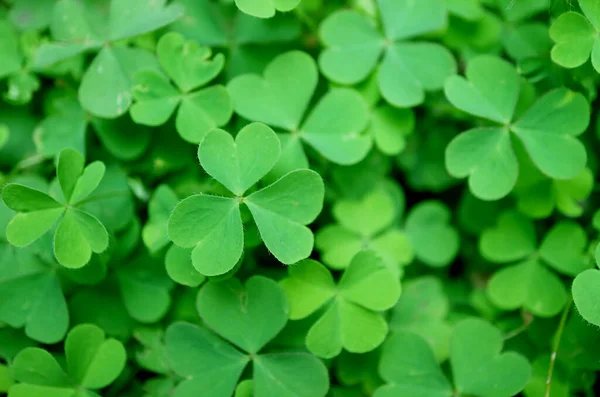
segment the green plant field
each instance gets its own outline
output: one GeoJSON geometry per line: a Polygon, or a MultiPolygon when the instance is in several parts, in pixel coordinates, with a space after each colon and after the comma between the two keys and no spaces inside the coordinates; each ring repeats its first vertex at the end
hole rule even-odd
{"type": "Polygon", "coordinates": [[[0,11],[0,397],[592,397],[598,395],[596,381],[600,365],[600,192],[594,181],[600,170],[600,124],[596,107],[600,72],[600,0],[3,0],[0,11]]]}

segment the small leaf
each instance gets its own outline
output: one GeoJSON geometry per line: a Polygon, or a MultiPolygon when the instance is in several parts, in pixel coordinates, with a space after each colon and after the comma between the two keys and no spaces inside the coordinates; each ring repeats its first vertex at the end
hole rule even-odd
{"type": "Polygon", "coordinates": [[[600,312],[598,308],[600,301],[599,289],[600,285],[600,273],[598,270],[588,269],[577,275],[573,282],[572,290],[574,302],[580,315],[587,321],[597,326],[600,326],[600,312]]]}

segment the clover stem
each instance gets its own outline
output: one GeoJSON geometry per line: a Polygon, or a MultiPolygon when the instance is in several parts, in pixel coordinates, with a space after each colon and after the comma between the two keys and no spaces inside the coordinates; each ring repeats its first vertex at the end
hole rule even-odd
{"type": "Polygon", "coordinates": [[[550,397],[551,385],[555,363],[563,332],[570,309],[572,305],[572,299],[569,299],[563,311],[556,333],[549,364],[548,374],[546,380],[545,397],[550,397]]]}

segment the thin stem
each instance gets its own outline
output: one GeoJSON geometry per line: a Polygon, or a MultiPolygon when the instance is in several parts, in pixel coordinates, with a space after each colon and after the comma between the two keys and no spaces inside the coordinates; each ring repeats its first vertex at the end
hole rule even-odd
{"type": "Polygon", "coordinates": [[[533,317],[530,313],[524,312],[522,313],[523,323],[523,324],[517,328],[511,331],[504,335],[504,340],[507,340],[517,336],[526,331],[530,326],[533,321],[533,317]]]}
{"type": "Polygon", "coordinates": [[[563,311],[556,334],[550,359],[549,367],[546,382],[545,397],[550,397],[551,385],[555,364],[557,358],[557,354],[560,346],[562,336],[568,315],[569,312],[572,305],[572,299],[569,299],[563,311]]]}

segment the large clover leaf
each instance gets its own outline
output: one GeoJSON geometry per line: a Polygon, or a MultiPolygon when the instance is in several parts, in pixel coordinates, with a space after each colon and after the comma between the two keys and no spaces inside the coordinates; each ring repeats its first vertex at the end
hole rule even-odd
{"type": "Polygon", "coordinates": [[[579,4],[584,15],[577,12],[570,11],[563,14],[555,20],[550,29],[550,38],[556,43],[552,49],[551,54],[552,60],[559,65],[566,68],[575,68],[585,63],[589,59],[591,53],[591,61],[595,70],[600,73],[600,41],[597,36],[600,32],[600,10],[595,0],[578,0],[579,4]]]}
{"type": "Polygon", "coordinates": [[[70,397],[80,395],[95,397],[99,395],[92,390],[104,388],[113,382],[119,375],[125,366],[126,358],[126,352],[122,343],[114,339],[105,339],[105,334],[103,330],[94,325],[84,324],[73,328],[69,333],[65,341],[65,350],[67,374],[59,363],[50,353],[43,349],[30,347],[23,350],[15,357],[12,367],[14,378],[18,383],[9,389],[9,397],[26,397],[48,395],[59,397],[70,397]]]}
{"type": "Polygon", "coordinates": [[[222,274],[233,268],[242,255],[244,234],[240,209],[240,204],[245,204],[249,209],[267,248],[277,259],[286,264],[293,264],[309,256],[313,247],[314,238],[312,232],[305,226],[314,220],[321,210],[324,197],[324,188],[322,180],[316,172],[306,169],[292,171],[265,188],[244,197],[245,192],[267,174],[279,159],[280,144],[276,134],[266,124],[254,123],[243,128],[234,139],[230,134],[222,130],[214,130],[208,133],[199,147],[198,154],[201,164],[208,174],[221,183],[237,197],[231,198],[201,194],[188,197],[178,204],[169,218],[168,231],[171,240],[177,245],[184,248],[192,248],[192,261],[195,268],[201,273],[208,276],[222,274]]]}
{"type": "Polygon", "coordinates": [[[207,132],[228,122],[232,114],[231,103],[225,87],[219,85],[198,89],[214,79],[220,72],[224,64],[224,57],[221,53],[211,59],[211,48],[200,46],[192,40],[186,41],[182,35],[173,32],[163,35],[157,45],[158,60],[166,73],[173,81],[178,88],[173,87],[161,73],[151,70],[138,71],[134,76],[135,84],[133,95],[136,101],[131,108],[132,119],[137,123],[154,126],[165,124],[177,107],[176,128],[182,138],[193,143],[199,143],[207,132]]]}
{"type": "Polygon", "coordinates": [[[308,54],[296,50],[278,56],[266,68],[263,76],[252,74],[239,76],[230,81],[227,88],[231,96],[236,113],[250,120],[259,121],[288,132],[281,135],[282,147],[281,159],[275,169],[275,174],[279,176],[291,170],[307,167],[308,163],[301,142],[305,142],[331,161],[341,164],[353,164],[364,158],[372,145],[371,138],[360,133],[368,126],[368,106],[357,91],[345,88],[331,89],[315,106],[307,116],[306,111],[316,88],[318,80],[318,72],[315,62],[308,54]]]}
{"type": "Polygon", "coordinates": [[[373,350],[383,342],[389,327],[380,312],[391,308],[397,301],[400,295],[400,284],[398,278],[375,252],[366,250],[358,253],[344,272],[337,286],[328,270],[321,264],[313,260],[306,260],[288,269],[289,277],[280,282],[290,304],[290,319],[296,320],[305,318],[323,307],[323,313],[307,332],[306,345],[310,351],[321,357],[330,358],[339,355],[343,349],[356,353],[363,353],[373,350]]]}
{"type": "Polygon", "coordinates": [[[572,221],[563,221],[556,224],[546,235],[537,249],[534,225],[529,219],[514,211],[506,211],[498,219],[497,225],[484,231],[479,242],[480,251],[485,258],[496,263],[517,263],[497,271],[491,278],[487,287],[488,296],[495,305],[504,310],[513,310],[521,307],[540,317],[551,317],[559,313],[567,301],[567,292],[562,281],[548,266],[562,274],[573,277],[590,266],[584,254],[587,242],[587,236],[581,227],[572,221]]]}
{"type": "Polygon", "coordinates": [[[69,322],[67,306],[56,272],[36,254],[34,247],[16,248],[8,244],[4,232],[10,218],[16,215],[0,200],[0,321],[16,328],[24,327],[25,334],[35,340],[46,343],[55,343],[61,341],[67,331],[69,322]]]}
{"type": "Polygon", "coordinates": [[[104,176],[105,167],[102,162],[96,161],[84,168],[84,158],[74,149],[65,149],[58,155],[57,176],[65,202],[60,202],[40,191],[20,184],[6,184],[2,191],[2,198],[7,206],[17,212],[6,227],[6,238],[9,243],[18,247],[24,247],[35,241],[56,225],[54,236],[54,253],[58,262],[67,267],[78,268],[88,263],[93,253],[101,253],[108,247],[108,234],[102,223],[94,216],[79,208],[96,188],[104,176]]]}
{"type": "Polygon", "coordinates": [[[33,64],[38,68],[45,68],[55,63],[89,51],[99,51],[84,75],[79,90],[79,99],[83,107],[94,115],[106,118],[114,118],[126,112],[132,102],[133,77],[136,71],[143,69],[157,69],[156,61],[150,52],[139,48],[133,48],[117,45],[118,41],[147,33],[169,24],[181,16],[184,10],[178,5],[165,5],[166,0],[133,0],[125,2],[117,0],[111,0],[107,16],[97,9],[98,4],[92,1],[61,0],[54,6],[50,28],[55,41],[40,46],[33,64]]]}
{"type": "Polygon", "coordinates": [[[417,105],[424,101],[426,91],[438,90],[443,87],[445,79],[456,72],[456,63],[450,52],[444,47],[436,43],[408,41],[413,37],[440,29],[445,25],[447,19],[445,6],[441,0],[414,1],[404,0],[377,0],[384,34],[379,32],[376,26],[367,18],[354,11],[338,11],[327,18],[320,27],[320,35],[326,48],[320,55],[319,64],[325,76],[336,82],[344,84],[353,84],[365,79],[378,63],[380,57],[384,54],[378,72],[378,83],[381,94],[390,104],[401,107],[409,107],[417,105]]]}
{"type": "Polygon", "coordinates": [[[437,397],[448,397],[458,395],[468,395],[478,397],[510,397],[518,394],[527,384],[533,372],[527,359],[518,353],[510,352],[502,352],[503,338],[501,332],[489,323],[479,319],[468,319],[460,322],[453,331],[450,352],[450,360],[454,381],[453,387],[438,364],[430,347],[425,340],[413,333],[403,332],[392,335],[385,343],[379,368],[381,376],[388,384],[376,390],[374,397],[394,397],[403,395],[437,397]]]}
{"type": "Polygon", "coordinates": [[[511,141],[511,131],[522,142],[528,154],[540,171],[554,179],[571,179],[583,171],[587,158],[584,146],[576,137],[587,128],[590,115],[588,103],[582,95],[563,88],[552,90],[541,97],[515,121],[514,116],[521,89],[520,79],[514,67],[499,58],[483,55],[472,59],[467,66],[466,77],[452,76],[445,82],[445,94],[453,105],[464,111],[500,124],[496,127],[482,127],[469,130],[455,137],[446,149],[446,167],[451,175],[458,178],[469,177],[469,187],[475,196],[489,201],[505,197],[514,187],[518,177],[519,167],[511,141]]]}
{"type": "Polygon", "coordinates": [[[186,323],[174,323],[167,329],[166,338],[167,357],[175,373],[185,378],[177,387],[173,395],[179,397],[190,397],[205,394],[215,397],[231,397],[245,367],[252,361],[253,395],[257,397],[281,396],[286,397],[323,397],[327,392],[329,383],[326,368],[318,359],[309,354],[296,351],[263,351],[265,345],[279,333],[286,324],[288,311],[285,295],[274,281],[261,276],[253,276],[243,285],[235,278],[220,283],[210,282],[203,287],[198,294],[197,307],[204,324],[218,334],[213,333],[205,328],[186,323]]]}
{"type": "Polygon", "coordinates": [[[274,17],[267,19],[255,18],[240,11],[232,4],[207,0],[179,0],[175,2],[185,7],[186,18],[176,21],[168,27],[169,30],[178,32],[204,46],[219,47],[228,52],[227,61],[225,67],[228,78],[245,73],[260,73],[275,55],[279,54],[283,44],[291,41],[299,37],[301,32],[300,23],[292,14],[278,14],[274,17]]]}

